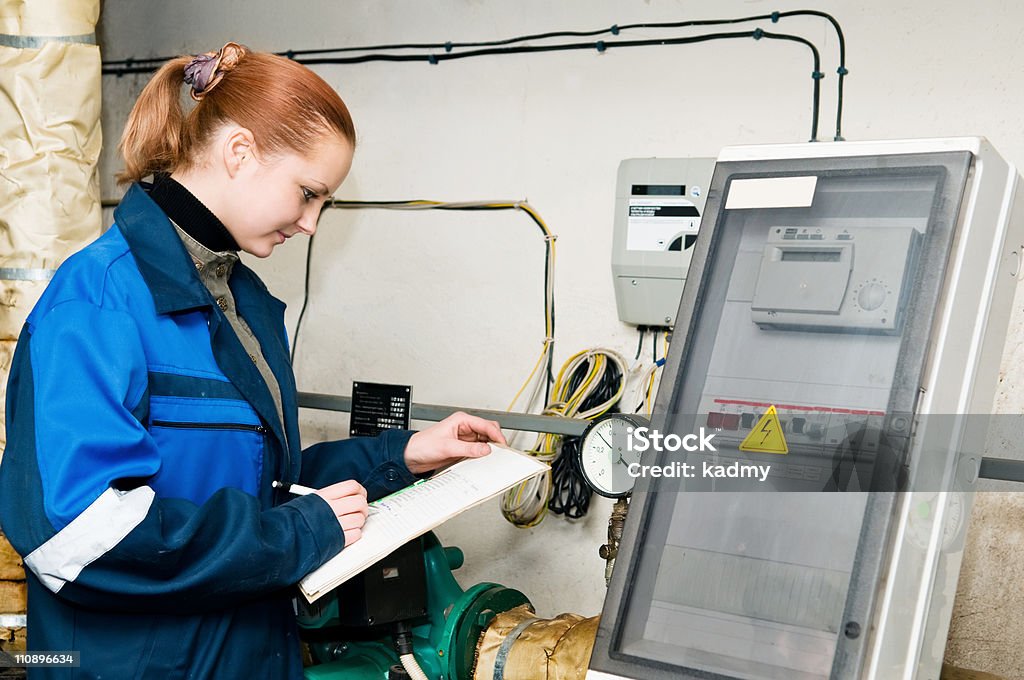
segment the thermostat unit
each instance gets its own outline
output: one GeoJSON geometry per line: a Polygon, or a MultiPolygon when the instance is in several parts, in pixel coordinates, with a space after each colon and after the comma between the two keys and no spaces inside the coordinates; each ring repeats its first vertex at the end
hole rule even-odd
{"type": "Polygon", "coordinates": [[[635,325],[673,326],[680,300],[715,163],[715,158],[648,158],[622,160],[618,171],[613,239],[612,268],[618,315],[622,322],[635,325]]]}

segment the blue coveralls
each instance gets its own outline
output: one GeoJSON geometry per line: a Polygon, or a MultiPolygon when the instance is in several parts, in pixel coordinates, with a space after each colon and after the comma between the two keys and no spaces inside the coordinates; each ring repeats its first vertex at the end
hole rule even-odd
{"type": "Polygon", "coordinates": [[[172,224],[139,185],[133,185],[115,212],[115,226],[63,264],[26,322],[11,367],[7,399],[7,445],[0,469],[0,527],[25,560],[29,589],[28,644],[30,651],[80,651],[81,668],[38,670],[30,678],[301,678],[301,662],[292,604],[293,583],[343,549],[344,536],[328,504],[317,496],[290,498],[270,488],[273,479],[319,487],[346,479],[360,480],[372,500],[416,480],[402,461],[410,431],[390,431],[379,437],[318,444],[301,452],[297,420],[296,389],[288,355],[282,303],[271,296],[256,274],[238,262],[229,281],[238,310],[256,336],[281,389],[284,423],[258,370],[200,279],[172,224]]]}

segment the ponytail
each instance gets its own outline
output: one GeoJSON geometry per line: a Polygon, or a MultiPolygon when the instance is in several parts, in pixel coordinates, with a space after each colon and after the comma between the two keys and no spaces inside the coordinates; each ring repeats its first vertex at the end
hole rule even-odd
{"type": "Polygon", "coordinates": [[[335,132],[355,147],[355,128],[347,108],[337,92],[311,70],[289,59],[262,52],[251,52],[239,44],[229,42],[220,51],[175,58],[161,67],[145,87],[129,115],[119,146],[126,168],[116,176],[120,184],[139,181],[148,176],[190,166],[220,126],[231,122],[251,130],[258,149],[269,155],[284,149],[307,154],[328,134],[335,132]],[[186,114],[182,107],[182,86],[190,83],[192,98],[198,103],[186,114]]]}
{"type": "Polygon", "coordinates": [[[170,172],[182,163],[182,131],[185,118],[181,103],[181,92],[185,67],[191,62],[191,57],[183,56],[171,60],[161,67],[145,87],[129,115],[119,146],[125,162],[124,170],[116,176],[118,183],[122,184],[139,181],[150,175],[170,172]]]}

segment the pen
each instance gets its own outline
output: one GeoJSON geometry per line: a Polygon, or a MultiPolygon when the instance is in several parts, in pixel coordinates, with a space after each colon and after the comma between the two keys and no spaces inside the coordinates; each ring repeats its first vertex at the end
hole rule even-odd
{"type": "MultiPolygon", "coordinates": [[[[276,480],[270,485],[274,488],[279,488],[283,489],[288,493],[301,496],[308,495],[318,490],[298,484],[286,484],[276,480]]],[[[377,509],[371,503],[367,517],[376,513],[377,509]]]]}
{"type": "Polygon", "coordinates": [[[274,480],[271,485],[274,488],[279,488],[283,489],[288,493],[302,496],[311,494],[318,490],[298,484],[287,484],[274,480]]]}

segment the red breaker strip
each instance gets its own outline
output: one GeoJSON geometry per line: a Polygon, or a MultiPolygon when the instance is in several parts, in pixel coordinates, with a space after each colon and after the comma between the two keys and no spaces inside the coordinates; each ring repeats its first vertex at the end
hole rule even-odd
{"type": "Polygon", "coordinates": [[[804,411],[820,413],[848,414],[857,415],[880,416],[885,416],[885,412],[860,409],[851,409],[820,406],[810,406],[779,404],[731,399],[719,399],[715,398],[714,402],[715,404],[749,406],[765,408],[766,409],[774,405],[778,411],[804,411]]]}

